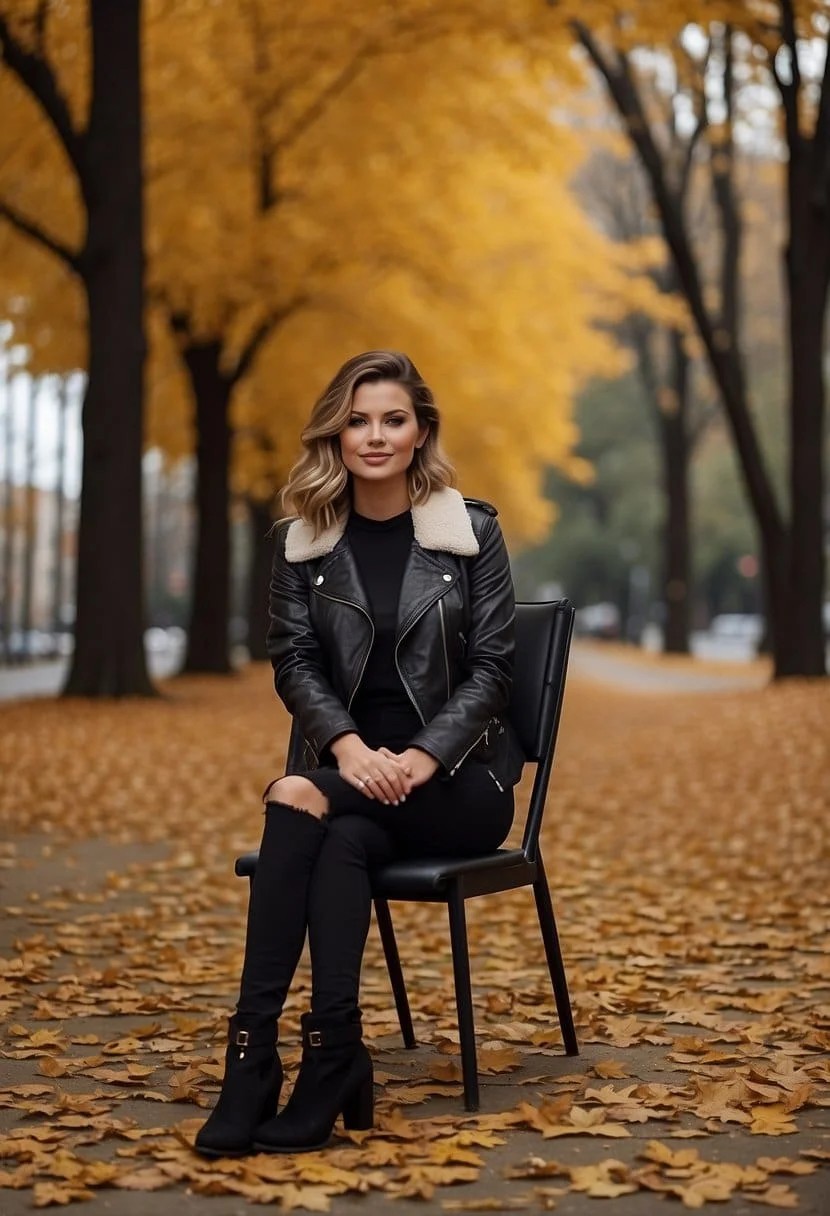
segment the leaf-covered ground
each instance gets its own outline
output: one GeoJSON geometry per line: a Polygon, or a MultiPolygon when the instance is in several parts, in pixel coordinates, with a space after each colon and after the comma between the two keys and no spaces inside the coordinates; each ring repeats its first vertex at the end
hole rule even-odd
{"type": "MultiPolygon", "coordinates": [[[[0,707],[0,805],[4,822],[0,1090],[0,1212],[71,1203],[126,1214],[196,1210],[227,1216],[255,1203],[310,1210],[382,1209],[393,1198],[419,1199],[435,1211],[546,1210],[583,1214],[592,1198],[607,1197],[618,1216],[719,1202],[727,1212],[751,1212],[761,1205],[821,1213],[828,1194],[830,1071],[828,803],[828,689],[817,683],[708,695],[637,694],[572,680],[544,831],[545,852],[582,1048],[580,1058],[563,1057],[529,891],[473,902],[469,912],[483,1096],[481,1114],[463,1114],[446,924],[440,906],[400,906],[395,911],[419,1042],[413,1054],[402,1051],[376,935],[370,934],[362,991],[364,1019],[379,1082],[376,1130],[340,1137],[324,1154],[205,1162],[188,1145],[217,1092],[225,1019],[236,995],[246,891],[232,875],[232,857],[259,842],[259,790],[282,769],[287,727],[264,666],[254,666],[236,678],[175,680],[156,703],[27,703],[0,707]]],[[[305,964],[281,1032],[288,1064],[295,1062],[298,1018],[309,989],[305,964]]]]}

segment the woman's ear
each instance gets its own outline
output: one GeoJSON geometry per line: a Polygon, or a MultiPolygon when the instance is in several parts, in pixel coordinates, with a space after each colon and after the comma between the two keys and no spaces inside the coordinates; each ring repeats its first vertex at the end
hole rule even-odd
{"type": "Polygon", "coordinates": [[[419,433],[419,435],[415,445],[416,449],[421,448],[425,443],[429,435],[429,425],[427,424],[419,433]]]}

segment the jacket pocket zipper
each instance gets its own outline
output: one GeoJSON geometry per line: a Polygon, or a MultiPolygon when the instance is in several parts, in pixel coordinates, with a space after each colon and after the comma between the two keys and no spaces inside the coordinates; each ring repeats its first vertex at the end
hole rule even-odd
{"type": "Polygon", "coordinates": [[[483,738],[489,744],[489,736],[490,722],[489,720],[484,729],[463,754],[454,767],[450,771],[450,776],[454,775],[462,765],[464,761],[480,742],[483,738]]]}
{"type": "Polygon", "coordinates": [[[490,776],[494,782],[500,792],[504,792],[504,788],[495,775],[488,767],[487,771],[490,776]]]}

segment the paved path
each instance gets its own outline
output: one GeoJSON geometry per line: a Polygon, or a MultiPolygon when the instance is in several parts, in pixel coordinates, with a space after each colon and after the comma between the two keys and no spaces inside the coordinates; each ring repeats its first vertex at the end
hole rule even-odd
{"type": "Polygon", "coordinates": [[[697,672],[692,669],[694,660],[690,660],[688,669],[671,665],[661,666],[651,658],[638,663],[635,650],[630,657],[621,658],[598,645],[576,641],[573,647],[570,662],[570,673],[574,675],[618,686],[632,692],[698,693],[763,687],[768,679],[768,675],[748,666],[746,674],[736,672],[732,665],[722,673],[711,671],[711,664],[707,664],[707,670],[697,672]]]}
{"type": "MultiPolygon", "coordinates": [[[[64,682],[69,663],[68,657],[53,660],[37,661],[27,665],[0,667],[0,701],[41,697],[53,697],[58,695],[64,682]]],[[[155,679],[162,679],[173,675],[181,664],[181,651],[172,649],[164,652],[148,654],[148,663],[151,676],[155,679]]]]}

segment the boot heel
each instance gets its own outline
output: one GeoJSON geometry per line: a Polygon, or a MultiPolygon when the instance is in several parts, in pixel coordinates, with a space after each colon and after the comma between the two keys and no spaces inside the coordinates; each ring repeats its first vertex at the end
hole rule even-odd
{"type": "Polygon", "coordinates": [[[373,1126],[374,1096],[372,1075],[370,1075],[351,1094],[343,1106],[343,1125],[346,1130],[370,1130],[373,1126]]]}

